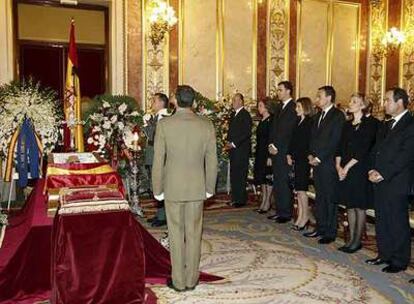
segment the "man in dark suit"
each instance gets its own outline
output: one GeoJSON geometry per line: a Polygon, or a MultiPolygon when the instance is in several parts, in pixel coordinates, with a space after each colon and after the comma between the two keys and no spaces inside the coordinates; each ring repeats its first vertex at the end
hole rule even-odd
{"type": "Polygon", "coordinates": [[[224,147],[229,151],[230,157],[230,177],[232,197],[232,205],[237,208],[246,205],[247,201],[247,197],[246,186],[248,171],[249,158],[251,150],[251,141],[252,119],[248,111],[244,107],[244,98],[242,94],[236,93],[232,99],[232,105],[235,112],[230,121],[226,146],[224,147]]]}
{"type": "Polygon", "coordinates": [[[287,161],[287,155],[293,132],[297,123],[296,104],[292,99],[293,85],[288,81],[283,81],[278,84],[277,94],[281,102],[276,109],[273,120],[269,136],[269,152],[272,156],[272,163],[274,179],[274,190],[276,206],[276,214],[268,217],[279,223],[285,223],[291,220],[292,214],[292,191],[289,186],[289,173],[291,169],[287,161]]]}
{"type": "Polygon", "coordinates": [[[384,272],[395,273],[405,270],[409,264],[411,251],[410,240],[411,239],[409,221],[409,197],[412,180],[412,173],[414,166],[414,119],[407,109],[409,99],[406,91],[400,88],[394,88],[386,92],[385,99],[385,112],[393,118],[384,124],[377,134],[377,142],[372,151],[373,161],[372,168],[369,172],[369,179],[374,185],[374,195],[377,245],[378,249],[378,257],[365,261],[372,265],[389,264],[383,270],[384,272]]]}
{"type": "MultiPolygon", "coordinates": [[[[144,156],[145,166],[148,172],[149,178],[151,181],[151,175],[153,162],[154,150],[154,142],[157,123],[163,118],[169,116],[168,111],[169,99],[165,94],[161,93],[155,93],[153,99],[152,106],[152,110],[156,115],[148,121],[146,126],[143,128],[147,138],[147,145],[144,156]]],[[[153,227],[158,227],[166,225],[166,216],[165,212],[164,201],[160,201],[162,202],[158,202],[158,209],[156,215],[148,220],[153,227]]]]}
{"type": "Polygon", "coordinates": [[[337,148],[340,141],[343,126],[345,122],[345,117],[343,113],[335,107],[336,92],[332,86],[324,86],[318,89],[317,96],[317,103],[321,110],[316,116],[314,120],[314,124],[311,131],[309,163],[313,168],[313,175],[316,194],[315,203],[316,211],[315,213],[317,225],[315,230],[303,234],[308,237],[321,237],[318,242],[321,244],[329,244],[335,240],[337,231],[337,211],[336,192],[339,179],[335,167],[335,157],[337,148]]]}

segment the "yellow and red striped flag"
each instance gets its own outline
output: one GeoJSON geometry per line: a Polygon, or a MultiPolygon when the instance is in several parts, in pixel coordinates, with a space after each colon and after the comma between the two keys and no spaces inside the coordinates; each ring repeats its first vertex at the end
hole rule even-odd
{"type": "Polygon", "coordinates": [[[64,111],[66,123],[64,130],[64,145],[66,150],[75,150],[78,152],[84,152],[83,129],[81,122],[81,100],[78,70],[77,52],[75,38],[75,23],[73,19],[71,21],[68,56],[66,75],[66,81],[64,97],[64,111]]]}

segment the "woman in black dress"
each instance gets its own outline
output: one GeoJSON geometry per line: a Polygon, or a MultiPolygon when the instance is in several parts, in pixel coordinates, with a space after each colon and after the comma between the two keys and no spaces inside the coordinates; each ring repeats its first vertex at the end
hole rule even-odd
{"type": "Polygon", "coordinates": [[[266,98],[258,102],[258,111],[262,118],[256,130],[256,145],[254,169],[254,176],[255,184],[261,186],[262,194],[262,202],[260,206],[256,211],[259,213],[266,213],[270,208],[270,199],[272,192],[272,175],[271,162],[268,150],[269,132],[270,132],[272,113],[272,101],[270,98],[266,98]]]}
{"type": "Polygon", "coordinates": [[[296,111],[299,118],[298,123],[293,133],[289,154],[287,156],[288,165],[294,165],[294,173],[295,177],[294,182],[294,188],[297,194],[298,208],[298,216],[293,226],[293,229],[299,231],[304,230],[309,221],[309,215],[308,198],[306,191],[308,190],[310,174],[310,166],[308,162],[310,133],[312,122],[313,108],[311,99],[307,97],[297,99],[296,104],[296,111]]]}
{"type": "Polygon", "coordinates": [[[369,207],[369,185],[368,181],[369,159],[369,153],[375,141],[376,133],[378,124],[376,119],[366,117],[365,112],[367,108],[368,104],[362,94],[353,94],[349,103],[348,109],[352,116],[352,120],[347,121],[343,129],[341,140],[336,159],[336,167],[340,182],[339,193],[340,202],[345,204],[347,208],[348,219],[350,234],[350,239],[346,244],[338,249],[347,253],[352,253],[362,249],[361,240],[362,235],[365,225],[366,211],[369,207]]]}

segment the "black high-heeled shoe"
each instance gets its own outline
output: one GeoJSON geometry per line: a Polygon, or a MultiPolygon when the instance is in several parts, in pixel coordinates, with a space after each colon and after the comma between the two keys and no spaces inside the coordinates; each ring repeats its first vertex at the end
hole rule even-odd
{"type": "Polygon", "coordinates": [[[309,224],[309,220],[302,226],[295,225],[291,228],[296,231],[301,231],[305,230],[308,226],[309,224]]]}
{"type": "Polygon", "coordinates": [[[266,214],[269,210],[258,209],[257,212],[257,213],[262,214],[266,214]]]}

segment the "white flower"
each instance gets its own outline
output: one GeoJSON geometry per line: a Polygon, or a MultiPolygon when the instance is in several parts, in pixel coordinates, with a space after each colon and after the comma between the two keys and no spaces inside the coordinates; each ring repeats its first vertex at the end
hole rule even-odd
{"type": "MultiPolygon", "coordinates": [[[[143,117],[144,122],[147,122],[151,120],[152,119],[152,115],[150,113],[146,113],[143,117]]],[[[131,114],[132,116],[132,113],[131,114]]]]}
{"type": "Polygon", "coordinates": [[[122,122],[118,122],[118,129],[122,131],[124,128],[124,123],[122,122]]]}
{"type": "MultiPolygon", "coordinates": [[[[136,111],[134,111],[129,115],[134,116],[139,116],[139,113],[136,111]]],[[[150,115],[150,114],[149,113],[149,115],[150,115]]]]}
{"type": "Polygon", "coordinates": [[[110,104],[108,102],[104,101],[102,105],[104,109],[105,108],[109,108],[110,106],[110,104]]]}
{"type": "Polygon", "coordinates": [[[149,122],[152,118],[152,115],[150,113],[146,113],[143,117],[144,127],[147,127],[149,122]]]}
{"type": "Polygon", "coordinates": [[[106,137],[104,135],[100,135],[98,140],[101,145],[104,145],[106,142],[106,137]]]}
{"type": "Polygon", "coordinates": [[[87,140],[88,145],[89,144],[92,144],[94,142],[93,138],[89,137],[87,140]]]}
{"type": "Polygon", "coordinates": [[[113,115],[110,120],[112,123],[115,123],[118,119],[117,115],[113,115]]]}
{"type": "Polygon", "coordinates": [[[98,139],[99,137],[98,133],[97,135],[96,133],[94,136],[94,139],[98,139]]]}
{"type": "Polygon", "coordinates": [[[94,141],[93,143],[96,147],[97,145],[98,147],[99,143],[98,141],[94,141]]]}
{"type": "Polygon", "coordinates": [[[101,126],[105,129],[111,129],[111,123],[109,121],[105,121],[103,125],[101,126]]]}
{"type": "Polygon", "coordinates": [[[92,129],[92,133],[101,132],[101,128],[98,126],[94,126],[92,129]]]}
{"type": "Polygon", "coordinates": [[[119,112],[122,114],[126,111],[127,107],[128,106],[124,103],[122,103],[118,108],[119,112]]]}

